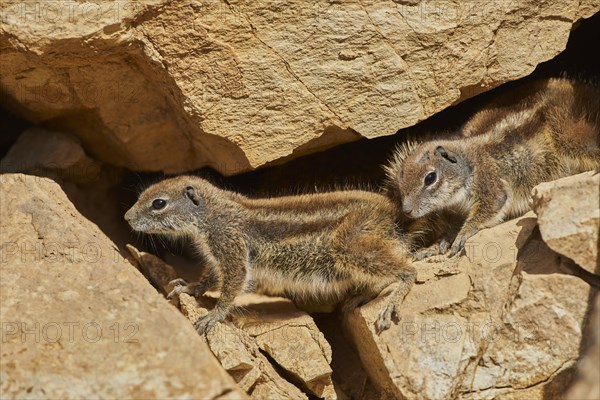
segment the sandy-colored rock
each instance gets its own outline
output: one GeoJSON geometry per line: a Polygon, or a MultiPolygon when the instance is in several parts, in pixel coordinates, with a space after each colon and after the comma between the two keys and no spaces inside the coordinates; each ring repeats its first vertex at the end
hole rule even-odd
{"type": "Polygon", "coordinates": [[[249,170],[275,160],[297,156],[362,137],[390,135],[464,99],[532,72],[536,65],[551,58],[563,50],[575,21],[591,16],[600,9],[599,0],[569,1],[558,3],[536,1],[476,3],[367,1],[319,2],[180,1],[156,0],[142,1],[50,2],[5,0],[2,5],[2,24],[0,28],[0,81],[5,105],[34,122],[51,122],[80,136],[85,148],[101,161],[138,170],[178,172],[208,165],[227,175],[249,170]]]}
{"type": "Polygon", "coordinates": [[[0,360],[0,397],[5,398],[233,398],[243,398],[244,394],[222,368],[188,322],[151,287],[143,276],[119,254],[115,246],[95,225],[82,217],[69,201],[59,186],[49,179],[18,174],[4,174],[0,183],[1,276],[0,283],[0,311],[2,331],[2,350],[0,360]]]}
{"type": "Polygon", "coordinates": [[[600,173],[591,171],[577,175],[538,185],[533,189],[533,209],[537,215],[540,231],[543,239],[551,249],[571,259],[581,267],[592,273],[600,274],[600,259],[599,255],[600,239],[600,173]]]}
{"type": "Polygon", "coordinates": [[[121,192],[123,187],[123,170],[96,161],[85,152],[78,138],[60,131],[54,131],[38,127],[33,127],[23,132],[7,153],[0,161],[0,173],[20,173],[49,178],[59,184],[69,200],[85,218],[96,223],[105,234],[121,246],[129,240],[131,230],[122,217],[123,213],[121,192]]]}
{"type": "Polygon", "coordinates": [[[178,278],[175,269],[171,266],[152,254],[146,252],[140,251],[132,245],[128,244],[125,246],[133,258],[132,262],[156,289],[164,295],[169,294],[173,287],[168,285],[170,282],[178,278]]]}
{"type": "Polygon", "coordinates": [[[596,299],[589,325],[587,331],[588,339],[584,347],[584,355],[578,363],[575,379],[573,383],[564,397],[566,399],[600,399],[600,296],[596,295],[596,299]]]}
{"type": "Polygon", "coordinates": [[[281,298],[270,298],[258,295],[246,295],[239,299],[236,304],[248,311],[237,318],[236,323],[254,339],[261,350],[265,352],[283,369],[290,375],[295,383],[303,387],[305,391],[321,398],[335,399],[336,395],[331,378],[332,370],[330,366],[332,359],[332,352],[329,344],[310,316],[304,312],[296,310],[291,301],[281,298]]]}
{"type": "Polygon", "coordinates": [[[21,134],[6,156],[2,160],[0,167],[2,173],[13,173],[17,172],[38,175],[52,174],[66,180],[78,183],[90,183],[98,180],[101,172],[101,166],[95,161],[86,155],[78,139],[60,132],[50,131],[40,128],[31,128],[21,134]]]}
{"type": "Polygon", "coordinates": [[[467,243],[466,254],[458,259],[439,261],[433,264],[421,261],[416,268],[424,271],[402,305],[398,324],[377,336],[373,325],[382,303],[376,300],[349,315],[345,324],[374,383],[391,398],[423,399],[455,398],[474,399],[501,397],[546,398],[559,396],[564,390],[579,354],[592,288],[578,277],[563,274],[561,264],[564,259],[546,246],[537,232],[535,216],[531,212],[523,217],[480,232],[467,243]]]}
{"type": "MultiPolygon", "coordinates": [[[[533,208],[537,215],[540,233],[545,243],[555,251],[571,259],[587,271],[596,274],[600,274],[600,259],[598,254],[600,245],[600,174],[596,172],[585,173],[538,185],[533,191],[533,208]]],[[[584,331],[586,339],[582,347],[584,353],[578,363],[574,381],[564,397],[568,399],[593,399],[600,398],[600,296],[596,295],[595,303],[592,308],[590,320],[584,331]]]]}
{"type": "MultiPolygon", "coordinates": [[[[217,323],[206,335],[207,343],[213,353],[242,389],[255,399],[272,398],[306,399],[308,397],[295,386],[279,375],[273,366],[261,351],[256,341],[244,330],[228,323],[217,323]]],[[[194,298],[186,294],[181,294],[179,298],[181,310],[191,322],[207,312],[205,308],[200,306],[194,298]]]]}

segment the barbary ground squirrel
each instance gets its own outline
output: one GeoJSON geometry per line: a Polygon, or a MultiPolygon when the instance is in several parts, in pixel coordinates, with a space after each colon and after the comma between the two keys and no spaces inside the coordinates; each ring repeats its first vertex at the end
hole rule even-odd
{"type": "Polygon", "coordinates": [[[444,253],[450,248],[451,257],[463,248],[466,240],[483,228],[494,226],[506,219],[517,217],[530,209],[530,191],[538,184],[600,167],[600,88],[592,84],[563,78],[553,78],[531,83],[505,95],[474,115],[462,128],[461,137],[457,139],[428,141],[420,144],[410,144],[399,148],[386,169],[390,185],[389,196],[400,202],[404,214],[416,220],[423,218],[435,221],[435,213],[451,211],[462,215],[460,228],[455,235],[442,235],[435,251],[425,255],[444,253]]]}
{"type": "Polygon", "coordinates": [[[346,191],[262,199],[252,199],[237,193],[220,189],[201,178],[192,176],[182,176],[164,180],[147,188],[124,216],[135,231],[151,234],[160,234],[174,239],[188,237],[207,260],[211,270],[197,282],[186,287],[176,287],[175,291],[200,295],[209,289],[221,289],[221,294],[214,309],[196,321],[195,326],[200,333],[206,332],[217,322],[226,318],[232,309],[235,297],[242,292],[264,289],[269,293],[306,301],[333,301],[343,303],[343,311],[349,311],[376,297],[384,288],[394,284],[386,305],[375,323],[378,332],[389,328],[393,316],[414,282],[416,272],[407,260],[409,256],[406,233],[401,232],[396,216],[401,215],[394,203],[382,195],[364,191],[346,191]]]}

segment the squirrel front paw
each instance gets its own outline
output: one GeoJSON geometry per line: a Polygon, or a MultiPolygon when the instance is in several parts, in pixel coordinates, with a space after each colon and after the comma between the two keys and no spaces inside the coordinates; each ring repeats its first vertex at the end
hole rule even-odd
{"type": "Polygon", "coordinates": [[[225,317],[220,314],[222,313],[215,312],[212,310],[207,314],[198,318],[194,324],[194,326],[197,332],[202,335],[206,334],[217,322],[223,321],[225,317]]]}

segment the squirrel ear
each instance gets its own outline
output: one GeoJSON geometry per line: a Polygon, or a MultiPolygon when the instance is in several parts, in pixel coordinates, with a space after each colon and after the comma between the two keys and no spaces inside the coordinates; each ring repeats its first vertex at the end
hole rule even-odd
{"type": "Polygon", "coordinates": [[[199,206],[200,204],[200,200],[196,195],[194,187],[190,186],[188,186],[187,188],[186,186],[185,194],[192,202],[195,206],[199,206]]]}
{"type": "Polygon", "coordinates": [[[451,153],[449,153],[443,146],[439,146],[435,148],[435,153],[439,155],[452,163],[456,163],[457,159],[455,155],[451,153]]]}

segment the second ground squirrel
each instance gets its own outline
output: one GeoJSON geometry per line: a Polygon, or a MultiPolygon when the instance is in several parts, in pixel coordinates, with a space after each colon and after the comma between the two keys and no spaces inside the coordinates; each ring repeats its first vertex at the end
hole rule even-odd
{"type": "Polygon", "coordinates": [[[265,199],[251,199],[236,193],[219,189],[202,178],[190,176],[181,176],[159,182],[142,192],[136,204],[126,213],[125,218],[134,230],[151,234],[160,234],[173,238],[189,237],[208,262],[211,271],[199,282],[176,290],[199,295],[210,289],[221,289],[221,295],[214,309],[194,323],[198,332],[205,332],[216,322],[225,319],[233,307],[235,297],[243,291],[255,291],[262,288],[270,293],[301,300],[343,302],[343,309],[349,311],[376,297],[385,288],[394,285],[386,305],[375,323],[378,331],[389,328],[393,316],[415,280],[415,270],[407,260],[408,250],[407,235],[400,231],[396,218],[400,214],[395,205],[384,196],[364,191],[346,191],[265,199]]]}
{"type": "Polygon", "coordinates": [[[398,150],[393,160],[387,168],[388,178],[392,186],[390,193],[401,205],[403,212],[411,218],[418,219],[445,210],[452,210],[464,216],[462,225],[454,238],[442,237],[437,251],[444,254],[450,246],[450,257],[462,249],[467,239],[483,228],[494,226],[506,219],[518,216],[529,210],[530,192],[539,183],[590,170],[600,168],[600,89],[594,85],[561,78],[535,82],[509,93],[472,117],[462,129],[462,138],[450,140],[435,140],[398,150]]]}

